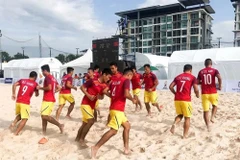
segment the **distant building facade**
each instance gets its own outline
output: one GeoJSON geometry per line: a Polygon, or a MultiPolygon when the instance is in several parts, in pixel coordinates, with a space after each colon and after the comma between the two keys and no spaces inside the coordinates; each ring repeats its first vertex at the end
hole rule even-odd
{"type": "Polygon", "coordinates": [[[232,2],[233,6],[235,9],[235,17],[234,32],[233,30],[234,34],[234,46],[239,47],[240,47],[240,0],[229,0],[232,2]]]}
{"type": "Polygon", "coordinates": [[[124,48],[130,53],[138,52],[143,53],[150,53],[158,55],[166,56],[170,56],[174,51],[183,50],[189,50],[209,48],[211,47],[212,33],[212,19],[211,14],[215,13],[213,9],[209,4],[209,0],[196,0],[192,1],[184,0],[179,0],[179,3],[163,6],[156,6],[121,12],[115,14],[121,17],[127,17],[129,22],[125,34],[128,36],[132,37],[125,41],[124,48]]]}

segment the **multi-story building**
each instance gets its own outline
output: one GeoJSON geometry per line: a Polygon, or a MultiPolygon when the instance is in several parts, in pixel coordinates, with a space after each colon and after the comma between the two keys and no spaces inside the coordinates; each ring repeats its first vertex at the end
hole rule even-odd
{"type": "Polygon", "coordinates": [[[173,51],[182,50],[190,50],[207,48],[211,47],[212,24],[213,19],[210,14],[215,13],[213,9],[209,4],[209,0],[179,0],[179,3],[163,6],[156,6],[121,12],[115,14],[121,17],[127,17],[128,21],[129,21],[126,34],[129,37],[134,37],[127,40],[124,45],[126,50],[130,53],[138,52],[143,53],[149,53],[166,56],[170,56],[173,51]]]}
{"type": "Polygon", "coordinates": [[[235,17],[234,32],[233,30],[234,34],[234,46],[235,46],[239,47],[240,45],[240,0],[231,0],[232,3],[234,8],[235,8],[235,17]]]}

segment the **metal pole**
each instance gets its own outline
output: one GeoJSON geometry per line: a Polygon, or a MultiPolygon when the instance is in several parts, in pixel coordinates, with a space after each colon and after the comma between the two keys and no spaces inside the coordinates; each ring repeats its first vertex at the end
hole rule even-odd
{"type": "Polygon", "coordinates": [[[2,72],[2,51],[1,40],[2,34],[0,29],[0,62],[1,64],[0,69],[2,72]]]}
{"type": "Polygon", "coordinates": [[[42,58],[42,49],[41,36],[39,32],[39,48],[40,58],[42,58]]]}
{"type": "Polygon", "coordinates": [[[77,56],[79,52],[78,53],[79,48],[76,48],[77,55],[76,53],[77,56]]]}
{"type": "Polygon", "coordinates": [[[52,57],[51,49],[53,48],[49,48],[50,50],[50,57],[52,57]]]}
{"type": "Polygon", "coordinates": [[[218,47],[221,48],[221,41],[222,37],[218,37],[217,40],[218,38],[218,47]]]}
{"type": "Polygon", "coordinates": [[[23,60],[25,58],[24,55],[24,51],[25,47],[21,47],[23,51],[23,60]]]}

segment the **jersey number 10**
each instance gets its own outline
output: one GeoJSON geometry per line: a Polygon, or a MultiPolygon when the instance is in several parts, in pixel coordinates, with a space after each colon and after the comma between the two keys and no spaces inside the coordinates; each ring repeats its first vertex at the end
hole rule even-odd
{"type": "Polygon", "coordinates": [[[212,78],[211,74],[206,74],[202,75],[204,76],[204,84],[206,84],[211,85],[212,83],[212,78]]]}

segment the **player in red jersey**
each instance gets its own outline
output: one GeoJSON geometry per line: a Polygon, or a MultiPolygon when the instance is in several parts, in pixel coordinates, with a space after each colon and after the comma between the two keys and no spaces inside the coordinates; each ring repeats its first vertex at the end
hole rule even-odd
{"type": "Polygon", "coordinates": [[[124,75],[120,78],[112,81],[109,88],[110,89],[110,93],[106,93],[106,88],[105,93],[112,98],[110,109],[110,120],[108,123],[108,127],[110,127],[110,130],[104,134],[100,140],[98,141],[96,145],[91,148],[91,154],[92,158],[96,158],[97,153],[100,147],[104,144],[112,137],[117,134],[118,131],[121,125],[124,129],[123,134],[124,147],[124,151],[125,155],[130,153],[129,144],[129,140],[130,124],[127,119],[124,113],[126,100],[127,99],[131,100],[135,105],[137,101],[132,97],[129,90],[130,90],[130,80],[132,79],[133,75],[133,74],[132,70],[128,68],[124,70],[124,75]]]}
{"type": "Polygon", "coordinates": [[[177,115],[170,131],[173,135],[174,134],[176,125],[180,122],[184,116],[185,121],[184,124],[184,130],[183,137],[184,139],[188,137],[188,133],[190,125],[190,119],[192,115],[191,93],[191,89],[193,86],[196,97],[199,98],[199,92],[197,83],[197,79],[192,74],[192,65],[186,64],[188,65],[185,65],[183,70],[184,72],[176,77],[169,87],[170,91],[175,95],[175,100],[174,98],[175,104],[175,106],[177,115]],[[174,87],[176,86],[176,92],[174,88],[174,87]]]}
{"type": "Polygon", "coordinates": [[[96,80],[100,77],[99,70],[100,69],[98,65],[95,65],[94,68],[94,73],[93,74],[94,80],[96,80]]]}
{"type": "Polygon", "coordinates": [[[132,66],[133,73],[133,77],[131,81],[132,83],[132,88],[134,97],[137,101],[136,108],[135,110],[137,111],[142,110],[142,105],[139,99],[140,94],[141,90],[141,79],[143,79],[142,75],[139,73],[137,73],[135,65],[133,68],[132,66]],[[138,105],[140,108],[141,109],[138,109],[138,105]]]}
{"type": "Polygon", "coordinates": [[[36,82],[37,77],[37,73],[34,71],[32,71],[29,76],[29,79],[22,79],[13,84],[12,89],[12,99],[15,100],[16,100],[16,117],[12,124],[11,124],[9,128],[13,131],[17,123],[21,120],[14,134],[17,135],[20,133],[20,132],[24,127],[26,123],[29,118],[30,114],[30,100],[34,92],[35,92],[35,96],[38,96],[39,94],[38,90],[37,89],[38,84],[36,82]],[[16,90],[17,86],[20,86],[17,97],[17,101],[16,98],[16,90]]]}
{"type": "Polygon", "coordinates": [[[121,77],[122,75],[118,70],[118,66],[116,62],[112,62],[110,63],[110,67],[112,74],[111,81],[112,81],[121,77]]]}
{"type": "Polygon", "coordinates": [[[106,84],[109,80],[111,76],[111,72],[110,69],[104,69],[102,73],[102,74],[98,80],[92,80],[94,79],[87,81],[83,86],[82,84],[81,89],[82,91],[85,95],[82,100],[81,107],[82,114],[83,116],[82,120],[83,122],[81,127],[79,128],[77,136],[75,140],[75,141],[79,141],[82,146],[84,146],[86,145],[84,141],[87,134],[90,129],[94,123],[95,122],[94,113],[95,106],[98,99],[102,99],[103,97],[103,91],[107,86],[107,84],[106,84]]]}
{"type": "Polygon", "coordinates": [[[198,82],[201,86],[202,94],[202,104],[204,112],[204,119],[207,127],[210,132],[209,121],[209,114],[210,104],[212,104],[212,109],[211,122],[214,123],[214,118],[216,114],[217,110],[218,102],[218,98],[217,89],[219,90],[221,90],[222,86],[222,80],[219,71],[216,69],[212,68],[212,60],[210,59],[206,59],[205,62],[205,68],[200,71],[198,75],[198,82]],[[219,85],[218,84],[218,89],[216,86],[215,78],[217,77],[219,85]]]}
{"type": "Polygon", "coordinates": [[[70,67],[67,68],[67,73],[62,79],[61,83],[62,87],[59,96],[59,107],[56,112],[56,120],[59,120],[60,115],[63,108],[67,100],[70,104],[66,117],[71,118],[70,114],[74,108],[75,102],[73,95],[71,93],[71,89],[77,90],[77,87],[73,86],[73,80],[72,75],[73,77],[74,68],[70,67]]]}
{"type": "Polygon", "coordinates": [[[42,72],[45,78],[44,81],[44,85],[43,87],[39,87],[39,89],[44,91],[43,98],[43,100],[41,108],[41,112],[42,124],[43,134],[46,134],[47,124],[49,122],[59,127],[59,128],[62,134],[63,132],[64,125],[59,123],[59,122],[52,117],[50,115],[53,109],[55,101],[55,92],[61,91],[60,90],[61,88],[56,80],[50,73],[50,69],[49,65],[44,65],[41,67],[42,71],[42,72]]]}
{"type": "MultiPolygon", "coordinates": [[[[97,122],[97,117],[99,116],[100,117],[99,101],[100,100],[97,100],[94,112],[95,122],[97,122]]],[[[101,68],[97,65],[94,66],[94,71],[93,76],[94,80],[98,80],[98,79],[100,76],[99,69],[101,68]]]]}
{"type": "Polygon", "coordinates": [[[148,116],[151,116],[151,110],[150,105],[149,103],[151,102],[153,106],[157,107],[160,113],[163,107],[162,104],[160,107],[158,103],[158,98],[156,90],[156,86],[157,87],[159,83],[157,78],[155,74],[151,72],[151,69],[149,64],[145,64],[144,66],[145,72],[143,75],[143,82],[145,85],[144,100],[148,114],[148,116]]]}

